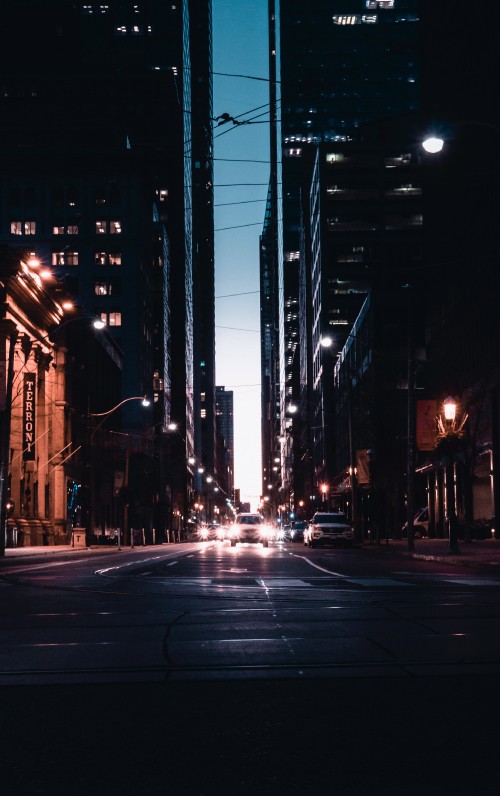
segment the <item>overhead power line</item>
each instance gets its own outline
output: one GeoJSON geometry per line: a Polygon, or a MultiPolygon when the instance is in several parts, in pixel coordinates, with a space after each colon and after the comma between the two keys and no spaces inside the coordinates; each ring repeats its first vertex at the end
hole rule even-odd
{"type": "MultiPolygon", "coordinates": [[[[259,81],[262,82],[271,82],[269,78],[267,78],[256,76],[240,74],[232,73],[225,73],[212,71],[212,75],[240,78],[259,81]]],[[[271,81],[276,83],[280,83],[282,81],[271,81]]]]}
{"type": "Polygon", "coordinates": [[[214,232],[216,232],[234,229],[255,226],[263,226],[263,220],[258,222],[251,223],[245,224],[232,226],[220,228],[215,229],[214,232]]]}
{"type": "Polygon", "coordinates": [[[236,202],[217,203],[213,206],[215,207],[228,206],[232,206],[251,203],[263,203],[267,202],[267,199],[256,199],[254,200],[244,200],[236,202]]]}
{"type": "Polygon", "coordinates": [[[226,294],[214,297],[217,299],[229,297],[241,296],[244,295],[256,294],[260,293],[260,290],[256,290],[252,291],[249,291],[230,294],[226,294]]]}

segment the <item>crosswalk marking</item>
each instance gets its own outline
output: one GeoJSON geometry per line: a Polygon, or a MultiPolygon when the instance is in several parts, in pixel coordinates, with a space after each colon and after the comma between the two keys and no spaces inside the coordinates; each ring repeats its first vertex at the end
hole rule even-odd
{"type": "Polygon", "coordinates": [[[433,578],[427,575],[420,577],[413,575],[411,580],[404,580],[388,577],[369,577],[343,576],[339,578],[315,577],[308,578],[266,577],[265,582],[260,579],[250,575],[246,577],[242,575],[237,582],[231,581],[230,577],[226,580],[222,577],[164,577],[160,579],[163,585],[172,587],[197,586],[218,588],[245,589],[260,589],[264,586],[267,590],[288,589],[294,588],[315,590],[322,589],[343,589],[351,587],[372,588],[390,588],[417,587],[424,582],[428,584],[431,580],[436,583],[454,584],[470,587],[477,587],[500,586],[500,581],[485,577],[452,577],[444,576],[433,578]]]}

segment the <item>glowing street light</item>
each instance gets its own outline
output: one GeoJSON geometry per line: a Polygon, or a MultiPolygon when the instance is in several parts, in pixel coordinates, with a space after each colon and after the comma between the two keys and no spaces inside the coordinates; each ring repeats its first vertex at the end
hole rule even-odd
{"type": "Polygon", "coordinates": [[[425,151],[431,154],[435,154],[441,152],[443,148],[444,144],[444,139],[436,136],[431,136],[422,141],[422,146],[425,151]]]}
{"type": "Polygon", "coordinates": [[[446,511],[449,535],[449,547],[450,553],[459,553],[456,509],[455,480],[456,460],[460,440],[464,434],[464,427],[468,416],[465,412],[460,419],[458,416],[458,403],[449,395],[444,401],[442,407],[442,412],[437,419],[437,434],[436,449],[444,454],[445,472],[445,483],[446,511]]]}

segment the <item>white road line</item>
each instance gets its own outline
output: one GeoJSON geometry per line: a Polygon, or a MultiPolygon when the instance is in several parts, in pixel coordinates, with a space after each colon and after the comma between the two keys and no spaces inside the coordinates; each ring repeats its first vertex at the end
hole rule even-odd
{"type": "Polygon", "coordinates": [[[289,553],[293,557],[297,557],[308,563],[311,566],[321,571],[339,578],[344,579],[348,579],[347,576],[337,572],[329,570],[318,565],[313,562],[305,556],[289,553]]]}

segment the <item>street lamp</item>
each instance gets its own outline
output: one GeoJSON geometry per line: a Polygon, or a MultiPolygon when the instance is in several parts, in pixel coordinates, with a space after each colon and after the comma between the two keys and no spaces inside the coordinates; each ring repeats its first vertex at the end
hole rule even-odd
{"type": "Polygon", "coordinates": [[[444,144],[444,139],[436,136],[431,136],[422,141],[422,146],[427,153],[434,154],[441,152],[443,148],[444,144]]]}
{"type": "MultiPolygon", "coordinates": [[[[93,496],[93,487],[94,479],[92,453],[92,439],[108,417],[114,413],[126,403],[134,401],[141,401],[142,407],[148,407],[151,402],[145,395],[133,396],[124,399],[108,410],[103,412],[87,412],[87,455],[88,477],[88,502],[85,529],[86,545],[90,545],[93,527],[93,511],[94,507],[93,496]],[[91,428],[91,422],[92,418],[102,418],[94,429],[91,428]]],[[[123,541],[126,543],[128,532],[128,523],[129,517],[128,512],[129,504],[127,495],[124,506],[123,529],[123,541]]],[[[124,487],[128,487],[128,482],[129,452],[127,447],[124,480],[124,487]]]]}
{"type": "Polygon", "coordinates": [[[459,420],[457,413],[457,402],[449,395],[443,402],[442,412],[437,419],[437,431],[436,448],[438,452],[444,454],[445,474],[446,513],[449,532],[449,547],[450,553],[460,553],[458,542],[458,535],[456,511],[455,478],[455,469],[456,457],[459,445],[459,440],[464,436],[464,427],[468,416],[465,412],[459,420]]]}

